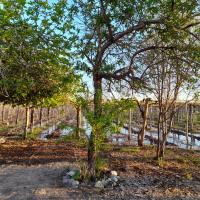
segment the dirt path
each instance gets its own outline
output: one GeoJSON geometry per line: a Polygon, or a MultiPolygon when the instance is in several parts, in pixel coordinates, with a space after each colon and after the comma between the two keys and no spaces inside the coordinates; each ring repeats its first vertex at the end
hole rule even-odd
{"type": "Polygon", "coordinates": [[[112,189],[99,189],[85,185],[82,185],[77,189],[68,188],[62,184],[62,173],[68,167],[78,165],[78,161],[83,162],[86,158],[86,151],[84,147],[79,149],[72,143],[63,143],[58,145],[52,142],[12,142],[6,143],[0,146],[0,175],[0,200],[80,200],[84,199],[89,200],[119,200],[117,199],[126,200],[200,200],[200,156],[199,152],[187,151],[176,149],[167,149],[165,161],[158,164],[153,158],[155,150],[150,147],[141,148],[135,147],[126,147],[118,146],[107,149],[104,156],[107,160],[110,169],[116,170],[120,177],[120,182],[118,186],[112,189]]]}
{"type": "Polygon", "coordinates": [[[65,168],[73,165],[65,161],[46,164],[29,166],[19,165],[4,165],[0,167],[0,199],[3,200],[71,200],[92,199],[94,200],[99,199],[116,200],[114,199],[141,200],[141,199],[148,200],[176,200],[180,199],[195,200],[200,200],[200,186],[198,181],[182,181],[176,178],[169,180],[165,177],[153,177],[150,175],[139,175],[136,173],[121,173],[121,185],[113,189],[99,190],[92,188],[82,186],[78,189],[73,189],[63,186],[61,182],[62,178],[61,174],[65,168]]]}
{"type": "Polygon", "coordinates": [[[54,200],[75,199],[80,199],[81,192],[77,191],[70,190],[65,187],[61,186],[61,174],[63,170],[64,170],[66,166],[70,166],[70,163],[62,162],[57,163],[51,163],[47,164],[30,166],[16,165],[2,166],[0,169],[0,200],[26,200],[31,199],[29,200],[50,199],[54,200]]]}

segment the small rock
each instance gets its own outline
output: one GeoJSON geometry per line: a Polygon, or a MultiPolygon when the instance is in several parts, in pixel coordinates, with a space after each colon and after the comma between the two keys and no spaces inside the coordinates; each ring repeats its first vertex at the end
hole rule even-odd
{"type": "Polygon", "coordinates": [[[117,172],[115,171],[111,171],[111,176],[117,176],[117,172]]]}
{"type": "Polygon", "coordinates": [[[95,183],[95,187],[98,188],[104,188],[104,182],[102,181],[98,181],[95,183]]]}
{"type": "Polygon", "coordinates": [[[122,191],[126,189],[125,188],[123,185],[120,185],[120,188],[122,191]]]}
{"type": "Polygon", "coordinates": [[[69,179],[68,176],[64,176],[63,179],[63,184],[67,185],[68,187],[77,188],[78,188],[79,184],[79,182],[73,179],[69,179]]]}
{"type": "Polygon", "coordinates": [[[1,137],[0,140],[0,144],[2,144],[6,142],[6,139],[3,137],[1,137]]]}
{"type": "Polygon", "coordinates": [[[71,177],[73,177],[76,173],[77,172],[72,170],[66,173],[66,174],[71,177]]]}
{"type": "Polygon", "coordinates": [[[118,182],[118,177],[116,176],[112,176],[111,179],[111,181],[116,182],[114,183],[118,182]]]}

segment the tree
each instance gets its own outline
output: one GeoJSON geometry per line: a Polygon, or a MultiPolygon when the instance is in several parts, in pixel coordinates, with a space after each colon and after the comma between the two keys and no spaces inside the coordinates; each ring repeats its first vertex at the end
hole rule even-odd
{"type": "Polygon", "coordinates": [[[177,99],[181,94],[183,90],[187,91],[187,85],[190,85],[190,87],[195,84],[199,73],[200,64],[196,62],[195,57],[193,57],[192,61],[188,63],[189,58],[184,55],[182,51],[176,51],[170,50],[167,54],[164,52],[158,51],[154,52],[154,56],[151,55],[151,68],[148,75],[150,80],[149,84],[151,88],[151,92],[158,106],[158,124],[157,122],[158,130],[158,139],[157,154],[157,158],[163,158],[165,150],[165,146],[167,138],[167,136],[171,130],[172,125],[172,121],[177,110],[178,109],[177,104],[177,99]],[[157,59],[154,65],[155,56],[157,59]]]}
{"type": "Polygon", "coordinates": [[[136,100],[141,114],[142,120],[142,127],[138,134],[138,146],[143,146],[144,144],[145,131],[146,131],[148,123],[147,124],[147,120],[148,114],[149,106],[151,99],[149,98],[144,99],[141,103],[137,100],[136,100]]]}
{"type": "MultiPolygon", "coordinates": [[[[156,1],[152,0],[142,1],[133,0],[125,1],[109,1],[97,0],[93,1],[89,0],[85,1],[77,0],[70,5],[69,12],[69,17],[74,18],[74,31],[78,35],[76,52],[78,56],[78,61],[80,69],[92,75],[93,79],[94,93],[94,119],[97,123],[102,117],[102,95],[103,91],[102,84],[103,79],[112,83],[120,83],[122,80],[131,85],[132,87],[145,84],[142,75],[145,70],[145,66],[141,67],[141,63],[140,56],[151,50],[160,49],[164,50],[168,49],[177,48],[173,44],[169,46],[163,46],[159,44],[152,44],[153,37],[158,33],[166,39],[169,35],[178,40],[178,33],[189,34],[188,28],[198,24],[194,19],[198,5],[198,1],[182,2],[181,0],[175,1],[156,1]]],[[[91,133],[90,144],[88,151],[88,159],[89,171],[93,178],[95,175],[96,145],[97,138],[101,136],[102,132],[101,128],[97,126],[91,133]]]]}
{"type": "Polygon", "coordinates": [[[25,135],[26,135],[29,122],[29,112],[30,108],[39,105],[45,98],[49,99],[55,97],[56,94],[62,93],[63,89],[71,86],[72,78],[74,74],[68,60],[68,50],[70,47],[70,43],[66,35],[68,31],[69,22],[62,19],[64,18],[65,6],[63,1],[59,1],[52,5],[42,1],[32,1],[26,2],[25,0],[12,2],[6,0],[1,3],[0,10],[0,37],[0,54],[0,90],[0,101],[6,103],[14,105],[22,105],[26,107],[26,112],[25,135]]]}

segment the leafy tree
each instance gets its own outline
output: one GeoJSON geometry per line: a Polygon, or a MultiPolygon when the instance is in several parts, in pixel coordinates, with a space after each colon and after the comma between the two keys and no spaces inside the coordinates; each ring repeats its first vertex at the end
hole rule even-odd
{"type": "Polygon", "coordinates": [[[0,101],[14,105],[22,105],[26,107],[26,120],[25,133],[27,128],[29,111],[29,107],[39,105],[46,98],[46,102],[61,101],[58,100],[63,92],[67,93],[71,90],[71,86],[75,80],[73,71],[69,64],[68,57],[69,57],[68,50],[70,47],[70,43],[67,34],[69,25],[69,21],[64,20],[65,5],[63,1],[59,1],[53,4],[49,4],[43,1],[24,1],[26,0],[8,1],[6,0],[1,3],[0,10],[0,58],[0,90],[0,101]]]}
{"type": "MultiPolygon", "coordinates": [[[[132,87],[144,86],[145,82],[143,75],[147,67],[142,63],[142,57],[146,52],[158,49],[162,50],[175,49],[182,44],[173,41],[182,41],[186,35],[192,35],[197,38],[196,29],[194,32],[191,27],[198,25],[196,16],[198,15],[199,5],[198,1],[194,0],[190,1],[172,0],[167,1],[147,0],[143,1],[131,0],[121,1],[115,0],[111,1],[95,0],[93,1],[89,0],[85,1],[77,0],[71,3],[69,9],[69,16],[73,20],[74,24],[73,28],[75,33],[77,33],[77,46],[73,48],[77,56],[79,69],[93,76],[94,94],[94,120],[97,124],[102,115],[102,96],[103,90],[101,81],[105,80],[113,84],[125,82],[132,87]],[[172,39],[173,43],[151,43],[158,34],[162,41],[168,41],[172,39]]],[[[97,139],[102,135],[102,126],[94,126],[91,134],[90,141],[90,145],[88,153],[88,159],[89,169],[91,176],[95,177],[96,143],[97,139]]],[[[181,48],[185,47],[185,43],[181,48]]]]}

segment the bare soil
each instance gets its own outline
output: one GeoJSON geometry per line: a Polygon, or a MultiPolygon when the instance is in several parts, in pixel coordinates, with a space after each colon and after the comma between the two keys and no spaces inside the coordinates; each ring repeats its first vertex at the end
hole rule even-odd
{"type": "Polygon", "coordinates": [[[175,149],[167,149],[165,160],[158,162],[153,159],[155,150],[153,147],[147,147],[141,148],[125,146],[115,146],[105,149],[103,156],[107,160],[109,168],[117,171],[120,176],[120,182],[117,187],[110,189],[98,189],[88,185],[83,184],[77,189],[68,188],[62,184],[62,174],[65,169],[70,166],[79,166],[79,164],[85,162],[87,154],[86,148],[81,148],[72,142],[68,142],[57,144],[53,141],[44,142],[38,141],[9,141],[0,145],[0,200],[45,200],[50,199],[55,200],[92,199],[96,200],[101,199],[114,200],[118,199],[131,200],[138,200],[142,199],[147,200],[177,200],[181,199],[194,200],[200,200],[200,153],[198,152],[175,149]]]}

